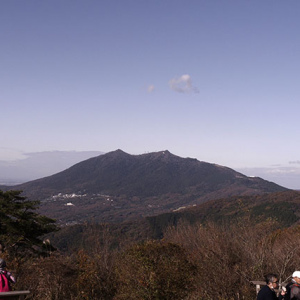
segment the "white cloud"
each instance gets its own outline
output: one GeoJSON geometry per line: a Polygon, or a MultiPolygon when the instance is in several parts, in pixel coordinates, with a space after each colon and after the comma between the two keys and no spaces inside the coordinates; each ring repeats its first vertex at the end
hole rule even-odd
{"type": "Polygon", "coordinates": [[[149,85],[147,89],[148,94],[149,93],[152,93],[153,92],[155,88],[154,85],[149,85]]]}
{"type": "Polygon", "coordinates": [[[178,78],[174,78],[169,81],[169,85],[171,89],[177,92],[182,93],[197,93],[199,92],[197,88],[192,85],[192,81],[190,75],[186,74],[185,74],[178,78]]]}

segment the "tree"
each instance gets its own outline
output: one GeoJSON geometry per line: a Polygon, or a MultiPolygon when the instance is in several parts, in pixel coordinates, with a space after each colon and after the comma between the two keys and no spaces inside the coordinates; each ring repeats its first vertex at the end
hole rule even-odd
{"type": "Polygon", "coordinates": [[[13,190],[4,192],[0,190],[0,240],[5,246],[7,251],[15,255],[20,254],[37,253],[41,253],[43,250],[43,242],[41,239],[42,236],[51,232],[58,230],[54,220],[34,212],[38,209],[40,202],[38,201],[31,201],[20,195],[22,191],[13,191],[13,190]]]}
{"type": "Polygon", "coordinates": [[[123,253],[117,262],[116,266],[117,268],[116,272],[119,280],[119,284],[118,293],[115,299],[158,299],[162,300],[175,299],[184,299],[194,288],[194,283],[196,268],[188,259],[186,252],[183,248],[178,245],[171,243],[167,243],[155,241],[148,241],[147,243],[135,245],[123,253]]]}

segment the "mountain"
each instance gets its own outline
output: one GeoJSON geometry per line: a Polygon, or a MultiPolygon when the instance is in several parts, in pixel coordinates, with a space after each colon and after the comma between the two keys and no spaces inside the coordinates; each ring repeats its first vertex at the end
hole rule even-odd
{"type": "Polygon", "coordinates": [[[57,174],[15,186],[10,188],[24,191],[24,195],[32,199],[37,199],[42,201],[41,211],[52,217],[56,218],[63,222],[81,222],[92,219],[99,221],[121,221],[147,215],[152,215],[174,210],[198,204],[209,200],[238,195],[253,195],[283,191],[288,189],[257,177],[248,177],[229,168],[204,162],[191,158],[181,158],[167,151],[163,151],[138,155],[130,155],[119,149],[81,162],[57,174]]]}
{"type": "Polygon", "coordinates": [[[77,163],[92,157],[98,156],[104,153],[99,151],[46,151],[42,152],[24,153],[18,158],[7,160],[0,160],[0,184],[5,185],[15,185],[55,174],[68,168],[77,163]]]}

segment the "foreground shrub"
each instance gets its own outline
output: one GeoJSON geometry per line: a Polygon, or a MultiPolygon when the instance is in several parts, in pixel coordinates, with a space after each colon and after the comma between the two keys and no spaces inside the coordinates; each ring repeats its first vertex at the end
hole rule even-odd
{"type": "Polygon", "coordinates": [[[185,250],[181,247],[173,243],[166,243],[155,241],[151,241],[140,245],[136,245],[126,251],[120,256],[116,266],[116,271],[119,285],[117,295],[114,299],[158,299],[162,300],[173,299],[182,299],[186,297],[190,291],[194,289],[194,281],[196,269],[194,265],[188,260],[185,250]]]}
{"type": "Polygon", "coordinates": [[[75,291],[74,286],[74,282],[76,282],[77,274],[76,268],[67,257],[65,257],[58,255],[52,255],[51,257],[35,259],[30,259],[24,262],[17,275],[17,283],[14,289],[25,290],[30,290],[31,294],[30,299],[35,300],[41,300],[39,299],[48,300],[73,299],[75,291]]]}
{"type": "Polygon", "coordinates": [[[92,257],[83,251],[80,251],[77,256],[76,260],[77,260],[78,275],[75,282],[76,292],[76,299],[93,299],[102,300],[113,299],[115,292],[115,275],[112,267],[108,265],[104,257],[99,254],[94,254],[92,257]]]}

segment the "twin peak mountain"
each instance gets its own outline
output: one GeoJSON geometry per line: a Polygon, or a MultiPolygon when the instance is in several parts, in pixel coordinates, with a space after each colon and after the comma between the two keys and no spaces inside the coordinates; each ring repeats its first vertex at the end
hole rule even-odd
{"type": "MultiPolygon", "coordinates": [[[[106,221],[117,216],[122,220],[129,216],[156,214],[202,203],[209,200],[234,196],[255,195],[288,190],[283,187],[258,177],[248,177],[227,167],[204,162],[191,158],[184,158],[174,155],[168,151],[164,151],[135,155],[131,155],[120,150],[116,150],[81,162],[61,172],[51,176],[28,182],[14,187],[19,190],[23,190],[25,196],[31,199],[41,200],[44,207],[48,211],[61,211],[57,208],[67,204],[62,201],[50,201],[59,195],[73,195],[74,209],[76,215],[76,206],[85,211],[87,217],[95,216],[97,220],[106,221]],[[111,199],[109,206],[107,199],[111,199]]],[[[60,217],[60,214],[49,214],[53,217],[60,217]]]]}

